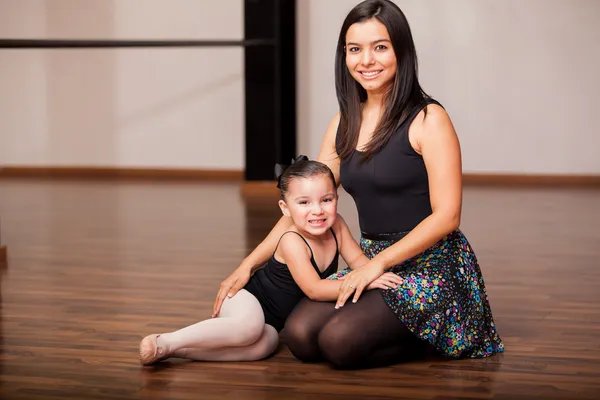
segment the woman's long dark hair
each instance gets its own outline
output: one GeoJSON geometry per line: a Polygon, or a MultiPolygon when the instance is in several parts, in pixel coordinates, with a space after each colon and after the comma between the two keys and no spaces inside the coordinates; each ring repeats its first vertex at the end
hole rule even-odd
{"type": "Polygon", "coordinates": [[[352,24],[375,18],[387,28],[397,60],[397,73],[390,87],[384,97],[384,113],[370,141],[363,150],[362,159],[367,160],[383,147],[406,119],[410,111],[427,96],[420,86],[418,79],[418,61],[415,47],[409,24],[404,14],[397,5],[388,0],[366,0],[354,7],[349,13],[343,23],[337,45],[335,61],[335,83],[340,112],[340,125],[339,136],[336,147],[338,154],[342,160],[350,157],[354,152],[357,145],[362,117],[361,104],[367,100],[367,94],[365,90],[351,75],[346,65],[346,53],[345,48],[347,31],[352,24]]]}

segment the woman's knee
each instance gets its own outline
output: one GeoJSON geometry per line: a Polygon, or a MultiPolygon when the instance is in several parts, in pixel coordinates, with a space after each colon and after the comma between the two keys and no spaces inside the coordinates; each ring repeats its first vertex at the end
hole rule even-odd
{"type": "Polygon", "coordinates": [[[316,333],[311,331],[311,327],[301,319],[287,319],[283,332],[283,336],[286,344],[294,356],[302,361],[307,361],[310,357],[306,350],[310,347],[311,337],[313,337],[314,342],[316,338],[316,333]]]}
{"type": "Polygon", "coordinates": [[[286,321],[284,327],[284,333],[286,338],[299,339],[303,339],[306,335],[309,328],[309,322],[304,316],[297,314],[291,314],[286,321]]]}
{"type": "Polygon", "coordinates": [[[295,310],[286,321],[283,332],[284,340],[293,355],[298,359],[305,362],[317,361],[321,358],[317,343],[317,338],[322,326],[320,319],[319,307],[315,307],[308,303],[301,308],[295,310]]]}
{"type": "Polygon", "coordinates": [[[335,367],[342,369],[354,367],[363,358],[363,354],[369,343],[363,343],[357,342],[355,333],[354,335],[351,330],[345,328],[344,322],[334,318],[330,323],[325,326],[318,336],[318,346],[323,357],[335,367]]]}

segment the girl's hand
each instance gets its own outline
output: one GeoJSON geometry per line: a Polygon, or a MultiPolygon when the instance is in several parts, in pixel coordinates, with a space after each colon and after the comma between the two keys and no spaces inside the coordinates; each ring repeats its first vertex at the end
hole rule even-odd
{"type": "Polygon", "coordinates": [[[347,274],[343,280],[339,290],[339,293],[335,308],[339,308],[343,306],[350,296],[354,293],[353,302],[357,302],[363,291],[372,283],[383,275],[383,268],[378,263],[372,260],[366,264],[347,274]]]}
{"type": "Polygon", "coordinates": [[[379,288],[382,289],[395,289],[399,285],[403,284],[403,279],[394,273],[392,272],[386,272],[374,281],[369,284],[366,288],[366,290],[371,290],[379,288]]]}
{"type": "Polygon", "coordinates": [[[251,269],[248,268],[238,267],[232,274],[221,283],[216,299],[213,306],[213,312],[212,316],[213,318],[217,317],[220,312],[221,307],[226,297],[232,297],[242,288],[248,283],[251,275],[251,269]]]}

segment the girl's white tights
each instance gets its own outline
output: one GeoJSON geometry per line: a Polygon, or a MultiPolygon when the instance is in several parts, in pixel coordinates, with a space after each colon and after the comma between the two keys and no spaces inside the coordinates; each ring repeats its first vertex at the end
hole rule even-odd
{"type": "Polygon", "coordinates": [[[265,358],[275,351],[278,345],[279,339],[276,329],[270,325],[265,324],[264,314],[259,302],[251,293],[243,289],[231,298],[227,298],[223,303],[220,314],[217,318],[208,319],[170,333],[161,334],[157,340],[157,345],[173,357],[183,358],[201,361],[252,361],[265,358]]]}

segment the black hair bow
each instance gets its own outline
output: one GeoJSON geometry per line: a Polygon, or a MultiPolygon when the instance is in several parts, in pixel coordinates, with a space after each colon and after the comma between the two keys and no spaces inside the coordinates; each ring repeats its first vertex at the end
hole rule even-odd
{"type": "Polygon", "coordinates": [[[306,155],[301,155],[296,158],[292,160],[290,165],[287,165],[276,163],[274,168],[275,176],[275,177],[277,181],[277,188],[280,188],[281,182],[281,178],[285,170],[291,165],[295,164],[296,162],[303,161],[308,161],[309,159],[306,155]]]}

